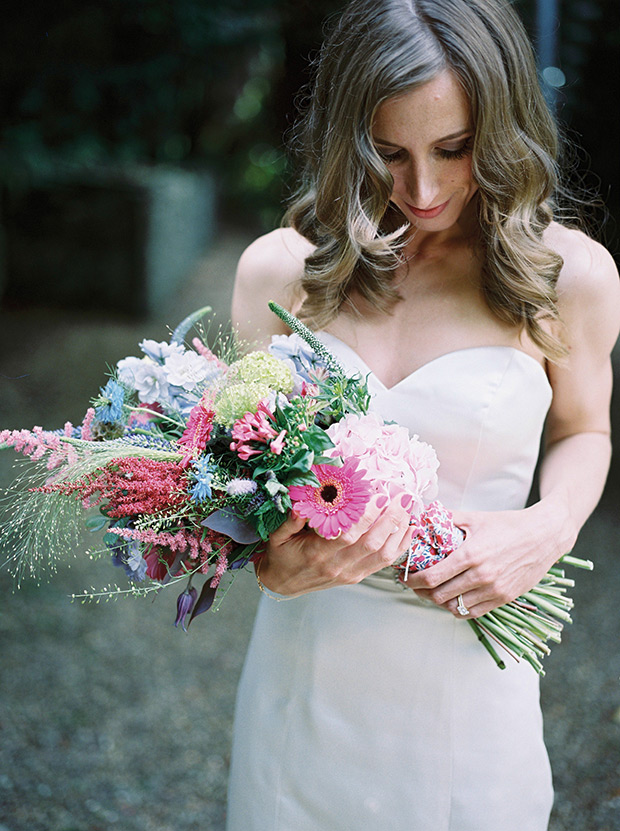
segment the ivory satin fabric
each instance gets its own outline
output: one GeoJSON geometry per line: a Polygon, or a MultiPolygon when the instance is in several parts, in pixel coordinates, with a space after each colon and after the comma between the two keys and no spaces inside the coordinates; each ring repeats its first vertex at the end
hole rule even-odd
{"type": "MultiPolygon", "coordinates": [[[[538,677],[529,665],[509,662],[506,671],[499,671],[466,622],[396,586],[387,569],[358,585],[324,590],[280,603],[262,596],[238,692],[229,790],[228,831],[543,831],[547,827],[553,796],[548,758],[543,742],[538,677]]],[[[320,335],[348,371],[367,375],[374,410],[433,444],[439,457],[440,498],[450,509],[497,510],[523,508],[529,493],[543,424],[551,399],[551,389],[541,364],[514,347],[475,347],[449,353],[428,363],[388,390],[349,347],[331,335],[320,335]]]]}

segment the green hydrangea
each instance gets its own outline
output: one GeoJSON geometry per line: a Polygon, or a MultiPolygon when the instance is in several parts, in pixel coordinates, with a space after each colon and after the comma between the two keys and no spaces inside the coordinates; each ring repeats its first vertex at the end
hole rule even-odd
{"type": "Polygon", "coordinates": [[[254,381],[243,383],[233,384],[224,388],[221,392],[215,404],[216,421],[228,426],[248,412],[254,412],[257,408],[260,401],[269,395],[271,389],[268,384],[254,381]]]}
{"type": "Polygon", "coordinates": [[[283,362],[269,353],[257,351],[250,353],[240,360],[232,364],[230,368],[232,377],[236,380],[248,383],[259,383],[268,386],[271,390],[287,394],[292,391],[294,383],[291,371],[283,362]]]}

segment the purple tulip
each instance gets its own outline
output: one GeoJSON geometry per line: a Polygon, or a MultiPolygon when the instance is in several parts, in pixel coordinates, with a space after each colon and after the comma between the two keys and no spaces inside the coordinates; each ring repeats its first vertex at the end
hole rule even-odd
{"type": "Polygon", "coordinates": [[[180,623],[184,631],[187,632],[185,622],[187,615],[191,613],[197,598],[197,590],[192,587],[188,587],[179,595],[177,603],[177,616],[175,622],[175,628],[180,623]]]}

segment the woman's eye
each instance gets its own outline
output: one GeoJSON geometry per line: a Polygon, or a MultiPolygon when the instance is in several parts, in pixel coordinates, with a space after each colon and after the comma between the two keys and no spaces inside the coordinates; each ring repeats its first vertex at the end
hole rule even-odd
{"type": "Polygon", "coordinates": [[[382,151],[377,148],[377,152],[380,157],[385,164],[388,165],[397,161],[403,157],[403,150],[398,150],[391,153],[387,153],[382,151]]]}
{"type": "Polygon", "coordinates": [[[462,159],[471,152],[471,140],[469,137],[460,147],[455,149],[437,148],[438,155],[443,159],[454,160],[462,159]]]}

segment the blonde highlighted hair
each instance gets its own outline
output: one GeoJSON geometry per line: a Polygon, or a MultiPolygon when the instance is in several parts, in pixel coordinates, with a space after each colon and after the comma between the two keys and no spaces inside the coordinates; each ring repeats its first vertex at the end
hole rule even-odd
{"type": "Polygon", "coordinates": [[[453,71],[469,97],[475,133],[472,148],[472,171],[479,188],[478,203],[483,259],[482,285],[487,304],[503,320],[526,331],[547,357],[558,360],[567,350],[544,322],[558,320],[556,286],[563,259],[543,243],[543,232],[553,218],[552,197],[557,185],[558,131],[540,89],[532,50],[522,23],[506,0],[353,0],[345,10],[320,52],[310,103],[296,135],[304,166],[302,183],[283,220],[317,246],[306,262],[302,285],[306,295],[300,314],[315,329],[329,324],[353,290],[380,311],[389,312],[399,297],[393,278],[406,232],[404,216],[390,203],[393,178],[373,145],[370,127],[380,104],[432,79],[445,70],[453,71]]]}

